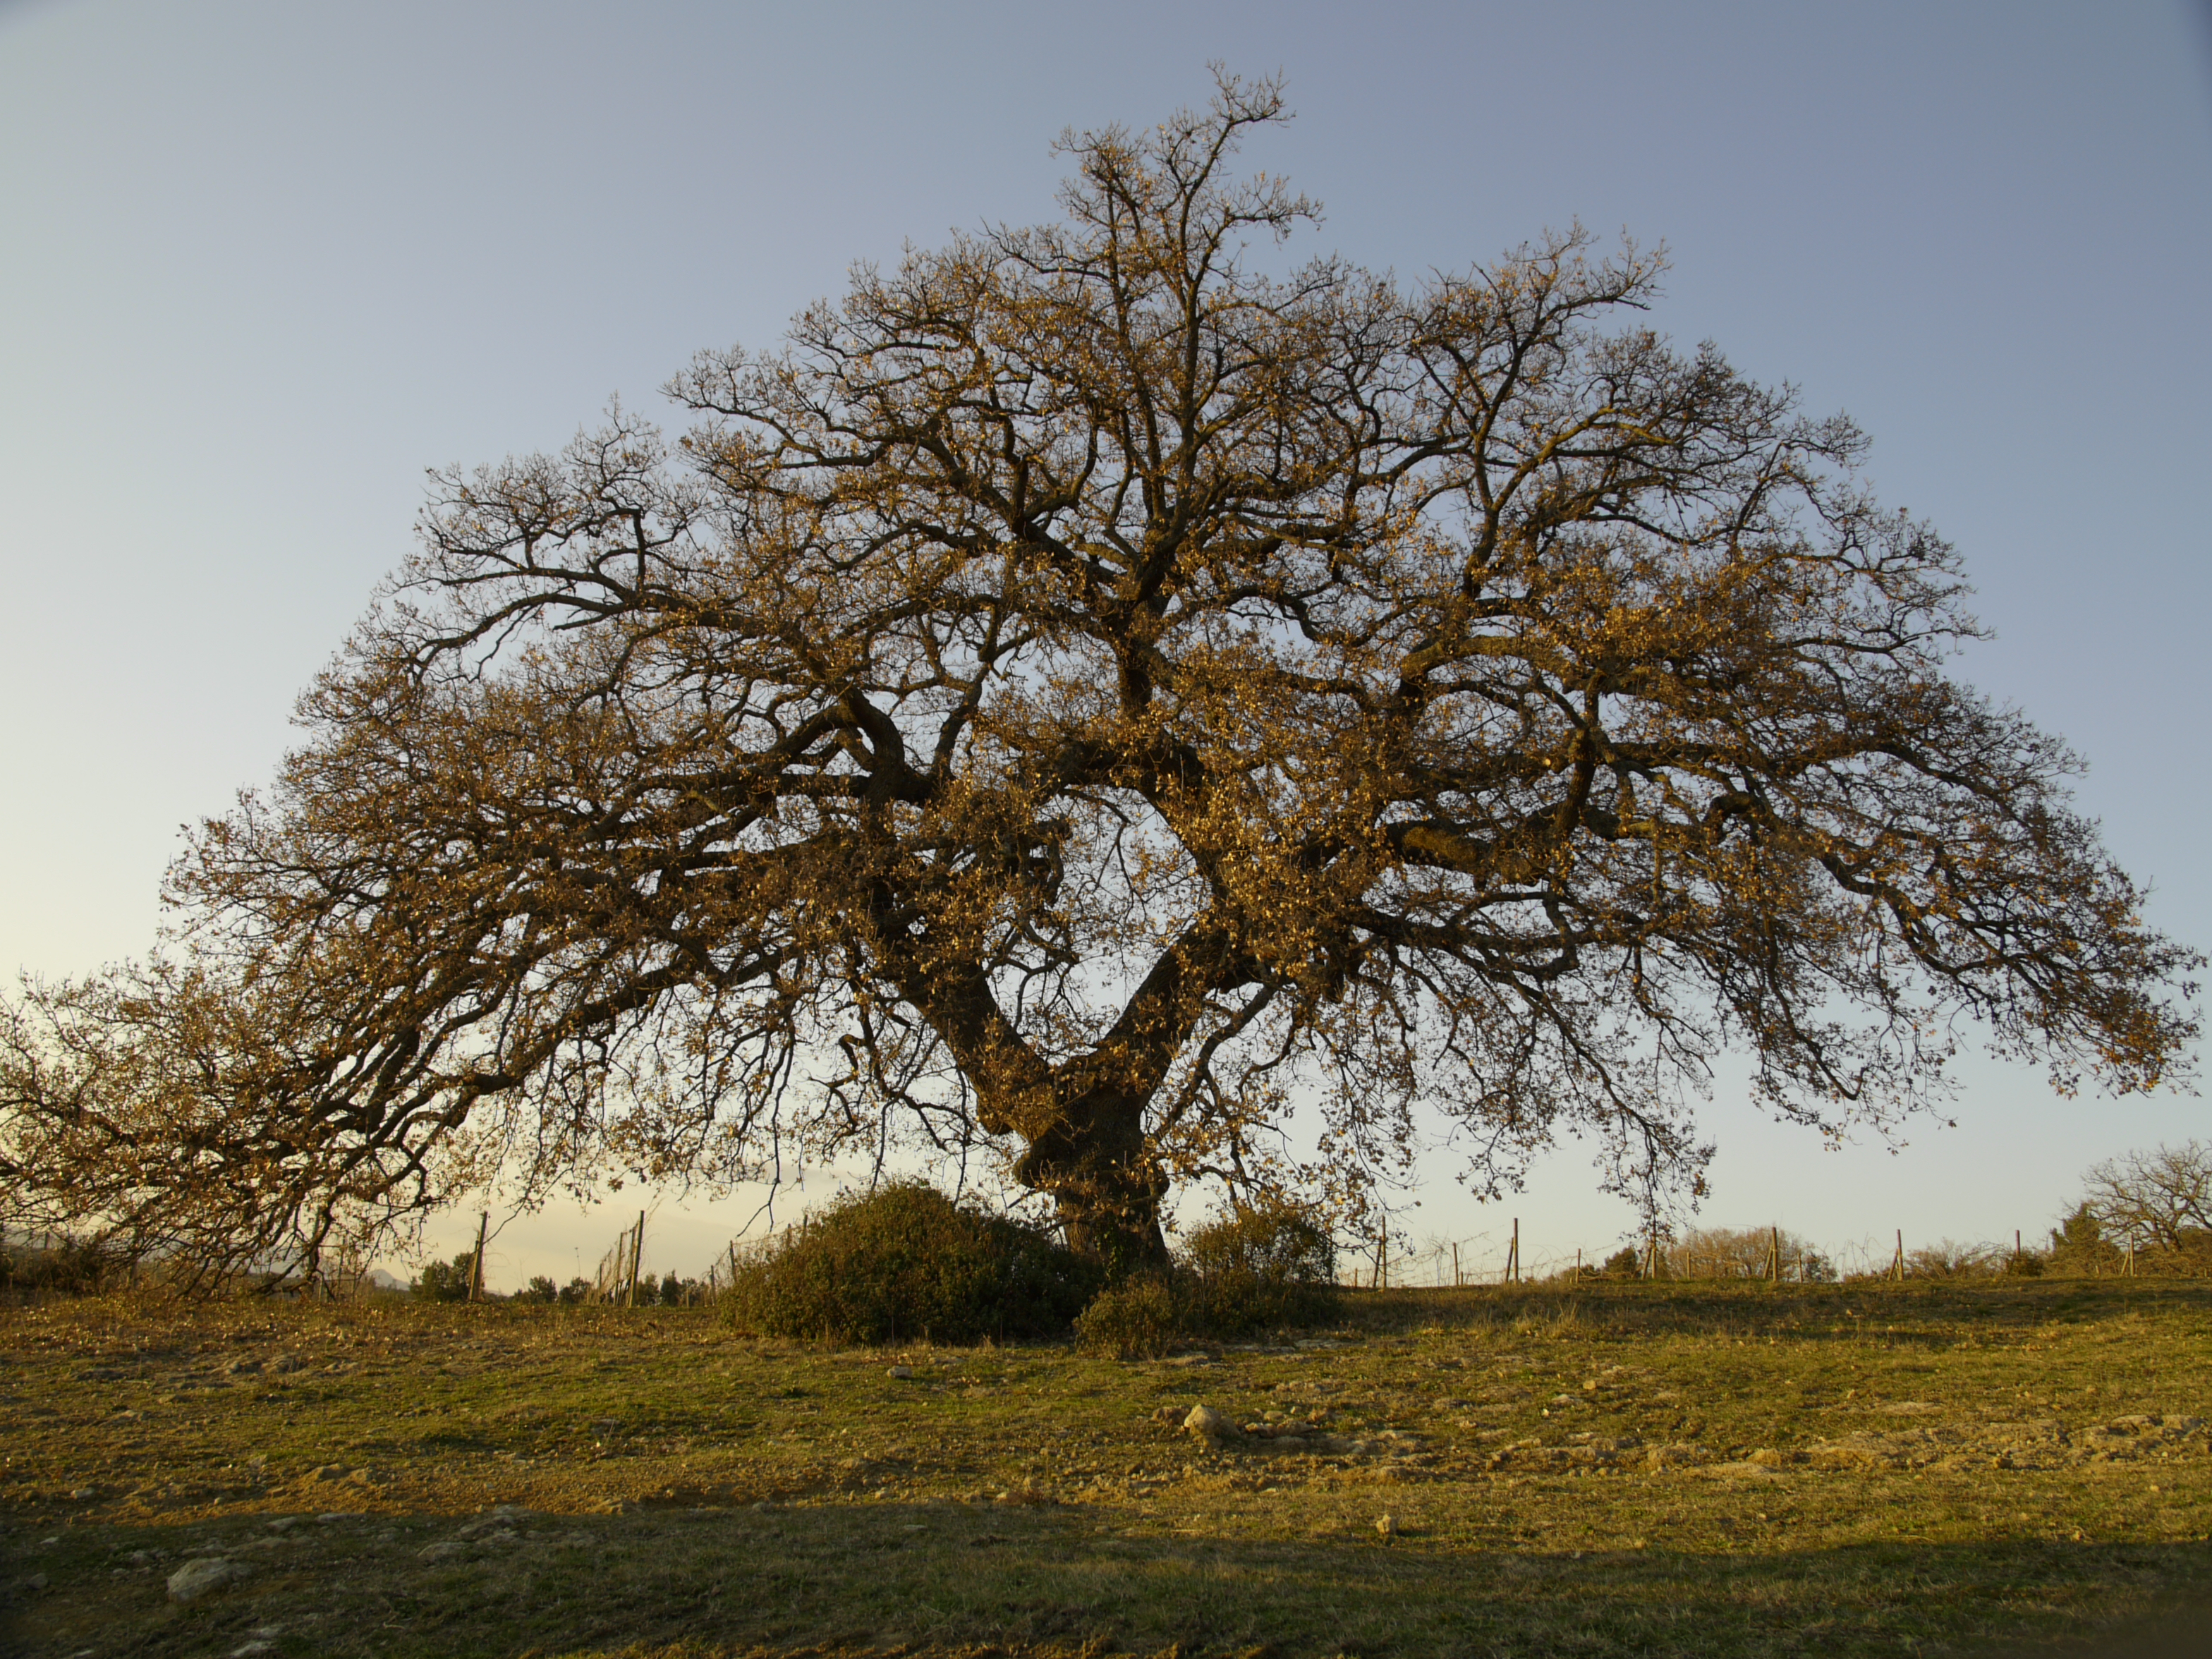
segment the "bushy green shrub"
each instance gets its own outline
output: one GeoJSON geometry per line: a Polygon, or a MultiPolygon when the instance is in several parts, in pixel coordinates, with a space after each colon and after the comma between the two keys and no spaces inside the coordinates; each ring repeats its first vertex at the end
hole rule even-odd
{"type": "Polygon", "coordinates": [[[1168,1273],[1133,1278],[1099,1294],[1077,1322],[1078,1340],[1087,1349],[1122,1358],[1155,1357],[1184,1338],[1241,1336],[1261,1329],[1321,1324],[1334,1319],[1339,1307],[1334,1241],[1328,1230],[1296,1206],[1278,1202],[1255,1205],[1193,1231],[1168,1273]]]}
{"type": "Polygon", "coordinates": [[[1074,1322],[1079,1345],[1088,1351],[1120,1358],[1157,1358],[1185,1336],[1196,1334],[1196,1311],[1188,1293],[1188,1275],[1164,1273],[1136,1276],[1100,1291],[1074,1322]]]}
{"type": "Polygon", "coordinates": [[[58,1296],[90,1296],[109,1287],[121,1270],[96,1241],[72,1237],[59,1237],[37,1245],[14,1239],[0,1244],[0,1290],[58,1296]]]}
{"type": "Polygon", "coordinates": [[[871,1344],[924,1340],[953,1342],[1062,1334],[1099,1287],[1101,1274],[1040,1230],[965,1207],[925,1184],[902,1183],[848,1197],[815,1214],[739,1264],[735,1284],[724,1305],[738,1328],[757,1334],[871,1344]]]}
{"type": "Polygon", "coordinates": [[[1297,1206],[1274,1201],[1253,1206],[1194,1230],[1183,1249],[1193,1316],[1198,1328],[1229,1336],[1272,1327],[1316,1325],[1334,1318],[1338,1306],[1334,1241],[1328,1231],[1297,1206]]]}

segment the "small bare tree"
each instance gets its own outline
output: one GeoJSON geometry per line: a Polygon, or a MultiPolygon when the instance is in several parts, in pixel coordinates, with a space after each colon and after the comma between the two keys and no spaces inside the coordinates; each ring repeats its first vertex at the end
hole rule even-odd
{"type": "Polygon", "coordinates": [[[1699,1227],[1684,1232],[1662,1244],[1663,1269],[1670,1278],[1764,1279],[1778,1268],[1783,1278],[1820,1279],[1833,1275],[1831,1265],[1808,1239],[1788,1230],[1764,1227],[1741,1229],[1699,1227]]]}
{"type": "Polygon", "coordinates": [[[2098,1164],[2085,1174],[2085,1207],[2106,1239],[2132,1249],[2212,1255],[2212,1145],[2192,1139],[2177,1146],[2162,1146],[2098,1164]]]}
{"type": "Polygon", "coordinates": [[[0,1188],[22,1208],[246,1252],[419,1213],[505,1168],[532,1194],[600,1170],[750,1179],[781,1148],[990,1158],[1053,1204],[1076,1247],[1118,1265],[1164,1261],[1160,1200],[1176,1182],[1359,1188],[1414,1155],[1416,1103],[1449,1123],[1489,1193],[1563,1130],[1595,1137],[1608,1182],[1635,1195],[1703,1180],[1693,1101],[1722,1046],[1748,1053],[1766,1106],[1832,1135],[1937,1101],[1962,1022],[2072,1087],[2152,1088],[2186,1050],[2192,954],[2145,926],[2134,887],[2067,802],[2064,747],[1948,677],[1946,657],[1975,632],[1953,550],[1865,490],[1861,434],[1645,327],[1662,261],[1571,234],[1410,287],[1333,257],[1275,271],[1257,253],[1314,216],[1279,180],[1230,172],[1239,140],[1283,114],[1277,90],[1224,79],[1209,110],[1075,137],[1060,222],[961,236],[802,314],[781,352],[705,354],[670,389],[693,423],[676,442],[625,414],[559,454],[438,477],[415,560],[301,706],[308,736],[269,793],[201,830],[170,878],[187,926],[180,957],[91,986],[33,987],[0,1032],[0,1188]],[[1301,1164],[1282,1132],[1293,1099],[1319,1109],[1322,1151],[1301,1164]]]}

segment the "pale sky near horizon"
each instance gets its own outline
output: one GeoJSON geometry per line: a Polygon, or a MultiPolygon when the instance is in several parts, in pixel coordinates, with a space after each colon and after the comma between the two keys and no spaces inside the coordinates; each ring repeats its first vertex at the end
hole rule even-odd
{"type": "MultiPolygon", "coordinates": [[[[1297,119],[1245,153],[1324,202],[1326,221],[1299,244],[1408,275],[1481,259],[1568,221],[1668,246],[1674,266],[1656,325],[1856,418],[1874,436],[1873,483],[1959,544],[1996,637],[1957,672],[2065,738],[2091,765],[2079,793],[2171,933],[2212,947],[2204,648],[2212,540],[2198,502],[2212,471],[2212,33],[2184,0],[2107,4],[1211,4],[844,6],[115,3],[0,3],[0,689],[7,810],[0,814],[0,973],[77,974],[148,948],[177,830],[268,778],[289,739],[289,708],[406,550],[425,468],[558,446],[617,396],[641,410],[698,347],[772,343],[793,311],[842,287],[847,268],[981,222],[1048,216],[1060,128],[1149,122],[1207,94],[1206,61],[1285,77],[1297,119]]],[[[2212,1131],[2200,1098],[2056,1101],[2038,1074],[1974,1062],[1948,1129],[1914,1126],[1901,1153],[1863,1145],[1837,1152],[1757,1117],[1724,1082],[1705,1116],[1722,1148],[1708,1220],[1780,1223],[1822,1240],[2002,1238],[2047,1226],[2094,1159],[2212,1131]]],[[[1409,1231],[1493,1240],[1517,1212],[1534,1251],[1610,1247],[1630,1220],[1571,1143],[1511,1204],[1484,1210],[1456,1199],[1441,1153],[1409,1231]]],[[[626,1200],[582,1218],[553,1211],[510,1224],[495,1277],[590,1267],[626,1200]]],[[[652,1238],[693,1272],[735,1214],[667,1199],[652,1238]]]]}

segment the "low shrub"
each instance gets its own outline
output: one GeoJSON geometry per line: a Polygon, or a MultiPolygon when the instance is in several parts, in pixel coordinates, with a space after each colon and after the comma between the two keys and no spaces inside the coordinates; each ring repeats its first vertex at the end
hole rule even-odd
{"type": "Polygon", "coordinates": [[[118,1279],[118,1265],[96,1241],[61,1235],[36,1244],[17,1239],[0,1243],[0,1291],[63,1297],[94,1295],[109,1287],[118,1279]]]}
{"type": "Polygon", "coordinates": [[[1157,1357],[1182,1339],[1242,1335],[1265,1329],[1326,1323],[1335,1318],[1339,1308],[1334,1239],[1310,1214],[1285,1203],[1252,1206],[1194,1231],[1167,1273],[1135,1277],[1103,1291],[1076,1321],[1078,1340],[1087,1350],[1122,1358],[1157,1357]]]}
{"type": "Polygon", "coordinates": [[[755,1334],[869,1344],[923,1339],[958,1344],[988,1338],[1040,1337],[1064,1334],[1099,1287],[1101,1274],[1041,1230],[963,1206],[927,1185],[902,1183],[848,1197],[812,1215],[739,1264],[725,1309],[738,1328],[755,1334]]]}
{"type": "Polygon", "coordinates": [[[1224,1336],[1264,1328],[1318,1324],[1334,1318],[1338,1306],[1334,1241],[1328,1231],[1297,1207],[1278,1202],[1253,1206],[1197,1229],[1190,1235],[1183,1253],[1194,1323],[1201,1329],[1224,1336]]]}
{"type": "Polygon", "coordinates": [[[1073,1322],[1079,1345],[1086,1351],[1119,1358],[1149,1358],[1162,1356],[1180,1340],[1196,1333],[1198,1323],[1186,1275],[1163,1273],[1136,1276],[1100,1291],[1073,1322]]]}

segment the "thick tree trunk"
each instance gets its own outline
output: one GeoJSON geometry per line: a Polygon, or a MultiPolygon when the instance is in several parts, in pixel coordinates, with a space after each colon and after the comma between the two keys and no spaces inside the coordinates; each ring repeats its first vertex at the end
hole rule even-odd
{"type": "Polygon", "coordinates": [[[1158,1214],[1169,1183],[1144,1143],[1142,1098],[1100,1091],[1066,1103],[1053,1127],[1033,1139],[1015,1170],[1024,1185],[1054,1196],[1069,1248],[1103,1266],[1112,1280],[1166,1267],[1169,1259],[1158,1214]]]}

